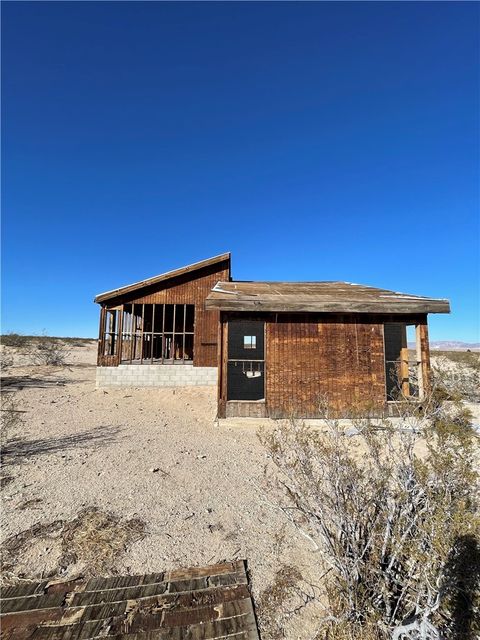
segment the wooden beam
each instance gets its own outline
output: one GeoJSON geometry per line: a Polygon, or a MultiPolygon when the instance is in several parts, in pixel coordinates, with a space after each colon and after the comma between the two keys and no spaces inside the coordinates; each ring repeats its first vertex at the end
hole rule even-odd
{"type": "Polygon", "coordinates": [[[422,386],[420,398],[423,398],[431,391],[431,374],[430,357],[429,344],[427,319],[426,319],[416,326],[417,348],[417,352],[420,356],[419,361],[419,374],[421,373],[422,386]]]}
{"type": "Polygon", "coordinates": [[[402,325],[402,345],[400,355],[400,367],[401,385],[402,395],[407,398],[410,396],[409,371],[409,354],[407,342],[407,329],[406,325],[402,325]]]}
{"type": "Polygon", "coordinates": [[[142,303],[142,307],[141,326],[140,349],[140,363],[143,364],[143,345],[144,325],[144,320],[145,316],[144,313],[145,305],[146,304],[142,303]]]}
{"type": "Polygon", "coordinates": [[[217,309],[226,311],[271,312],[317,312],[340,313],[357,313],[361,314],[370,313],[406,314],[413,313],[423,314],[430,313],[449,313],[450,308],[448,302],[438,301],[417,301],[413,302],[401,301],[391,302],[359,301],[321,300],[303,299],[299,297],[291,300],[279,299],[266,300],[243,299],[224,299],[206,298],[205,305],[206,310],[217,309]]]}
{"type": "Polygon", "coordinates": [[[123,343],[123,323],[124,307],[122,304],[121,309],[118,310],[119,318],[117,325],[118,327],[118,352],[117,356],[118,364],[120,364],[122,355],[123,343]]]}
{"type": "Polygon", "coordinates": [[[104,306],[102,306],[100,311],[99,330],[99,336],[97,354],[97,366],[101,366],[101,359],[104,353],[105,328],[105,320],[106,310],[104,306]]]}
{"type": "Polygon", "coordinates": [[[228,326],[226,314],[221,313],[220,315],[218,345],[218,418],[226,418],[227,377],[228,340],[228,326]]]}

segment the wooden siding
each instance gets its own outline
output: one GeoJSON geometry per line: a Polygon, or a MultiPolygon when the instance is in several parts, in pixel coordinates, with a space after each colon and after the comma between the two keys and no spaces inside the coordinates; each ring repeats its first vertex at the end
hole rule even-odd
{"type": "Polygon", "coordinates": [[[218,417],[259,417],[257,407],[250,409],[255,403],[243,403],[241,409],[227,401],[227,377],[228,321],[239,317],[265,320],[265,352],[266,416],[274,419],[295,417],[320,418],[320,401],[325,398],[333,415],[347,417],[356,413],[376,415],[392,414],[386,396],[384,341],[384,324],[393,322],[417,325],[418,345],[418,359],[425,389],[429,389],[430,379],[427,315],[407,315],[302,314],[241,314],[234,312],[222,312],[219,333],[221,340],[218,361],[219,370],[218,417]]]}
{"type": "MultiPolygon", "coordinates": [[[[201,367],[217,366],[217,353],[219,310],[205,310],[205,298],[219,279],[229,279],[230,269],[229,261],[225,260],[197,271],[146,287],[140,291],[136,291],[111,300],[106,308],[109,309],[124,304],[195,304],[194,354],[193,365],[201,367]]],[[[116,366],[120,363],[118,356],[102,356],[100,351],[104,348],[100,339],[98,366],[116,366]]]]}
{"type": "Polygon", "coordinates": [[[266,397],[268,413],[271,418],[298,417],[318,417],[320,403],[324,397],[332,411],[339,415],[344,415],[349,412],[377,409],[385,405],[385,371],[382,323],[368,321],[350,316],[336,316],[319,319],[279,316],[277,321],[267,322],[267,354],[266,397]]]}

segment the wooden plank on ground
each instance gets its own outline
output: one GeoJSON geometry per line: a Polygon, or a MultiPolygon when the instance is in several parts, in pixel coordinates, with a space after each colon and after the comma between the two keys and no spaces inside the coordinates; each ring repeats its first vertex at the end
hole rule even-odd
{"type": "Polygon", "coordinates": [[[209,566],[175,570],[147,575],[119,576],[51,583],[40,581],[6,587],[1,592],[5,594],[0,619],[3,639],[11,640],[92,640],[99,638],[126,640],[213,640],[234,636],[236,640],[258,640],[258,633],[244,561],[233,561],[209,566]]]}

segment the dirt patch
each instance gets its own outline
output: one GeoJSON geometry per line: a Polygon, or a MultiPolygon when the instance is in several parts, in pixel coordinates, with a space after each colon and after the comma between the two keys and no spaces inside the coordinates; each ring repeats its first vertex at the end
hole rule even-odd
{"type": "MultiPolygon", "coordinates": [[[[83,576],[98,575],[105,573],[115,573],[114,564],[118,557],[125,553],[129,545],[142,539],[145,534],[145,523],[137,518],[124,521],[114,515],[95,508],[85,508],[71,521],[57,520],[47,524],[36,524],[18,534],[11,536],[1,546],[2,557],[0,565],[3,576],[29,579],[83,576]]],[[[25,504],[19,508],[25,508],[25,504]]]]}

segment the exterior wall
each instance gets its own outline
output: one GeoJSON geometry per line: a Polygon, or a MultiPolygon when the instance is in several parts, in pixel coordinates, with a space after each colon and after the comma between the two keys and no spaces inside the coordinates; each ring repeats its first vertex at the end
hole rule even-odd
{"type": "Polygon", "coordinates": [[[318,417],[320,403],[324,398],[334,414],[343,415],[351,411],[368,411],[382,409],[385,404],[385,370],[383,336],[383,324],[367,318],[348,316],[325,317],[314,319],[310,316],[297,316],[279,315],[277,320],[266,323],[266,403],[269,417],[278,418],[294,416],[309,418],[318,417]]]}
{"type": "Polygon", "coordinates": [[[421,365],[424,387],[428,388],[430,372],[426,315],[324,314],[260,314],[254,315],[223,312],[220,319],[219,333],[221,337],[219,355],[218,417],[235,416],[258,417],[258,407],[246,402],[241,407],[227,400],[228,320],[239,317],[265,320],[265,415],[271,418],[287,418],[294,417],[315,418],[320,416],[320,403],[324,398],[327,402],[332,415],[348,417],[355,413],[378,415],[388,412],[390,408],[387,402],[384,347],[384,323],[396,322],[416,325],[421,341],[417,358],[421,365]]]}
{"type": "Polygon", "coordinates": [[[217,385],[217,367],[195,367],[191,365],[164,365],[122,365],[115,367],[97,367],[96,374],[96,384],[97,388],[108,387],[180,387],[217,385]]]}
{"type": "MultiPolygon", "coordinates": [[[[194,353],[193,366],[198,367],[216,367],[217,361],[219,310],[205,310],[205,299],[217,282],[223,280],[229,280],[230,276],[229,259],[215,264],[154,285],[128,295],[124,295],[109,302],[106,308],[117,308],[125,304],[149,304],[153,303],[162,304],[195,304],[194,353]]],[[[98,366],[119,366],[119,356],[104,356],[102,339],[99,344],[98,366]]]]}

